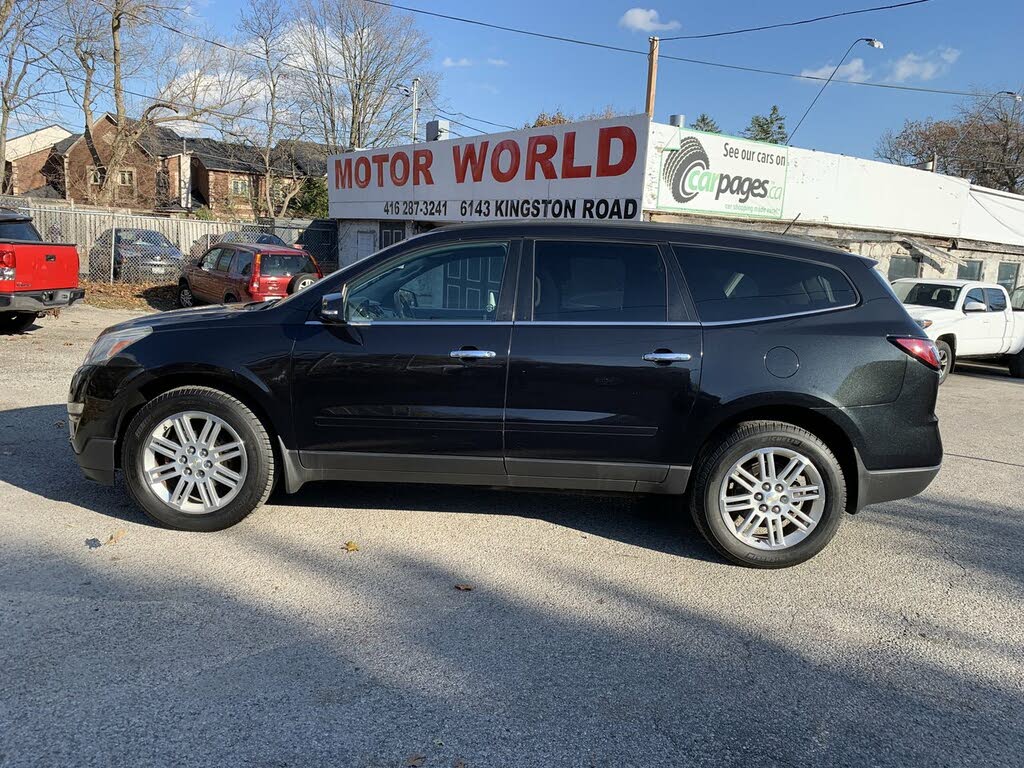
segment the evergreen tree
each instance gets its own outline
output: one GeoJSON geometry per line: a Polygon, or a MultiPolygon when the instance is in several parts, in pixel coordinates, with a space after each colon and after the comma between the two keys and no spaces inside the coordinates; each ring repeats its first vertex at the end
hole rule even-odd
{"type": "Polygon", "coordinates": [[[694,122],[690,127],[695,130],[712,133],[721,133],[721,129],[715,120],[706,113],[702,112],[698,116],[694,122]]]}
{"type": "Polygon", "coordinates": [[[776,144],[785,144],[789,138],[785,126],[785,118],[781,113],[776,105],[772,105],[768,115],[752,115],[749,125],[742,133],[744,137],[755,140],[776,144]]]}

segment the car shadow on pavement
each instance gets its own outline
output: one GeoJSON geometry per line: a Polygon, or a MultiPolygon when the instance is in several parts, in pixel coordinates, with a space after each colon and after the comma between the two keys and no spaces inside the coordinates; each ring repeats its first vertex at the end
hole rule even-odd
{"type": "Polygon", "coordinates": [[[1006,366],[997,366],[980,363],[958,361],[952,375],[957,376],[962,376],[970,378],[977,378],[1016,384],[1024,384],[1024,379],[1011,376],[1006,366]]]}
{"type": "MultiPolygon", "coordinates": [[[[579,531],[581,535],[602,537],[635,546],[695,559],[718,561],[693,526],[681,499],[673,497],[639,497],[501,490],[452,486],[325,482],[307,484],[296,495],[286,495],[279,487],[269,502],[280,507],[334,507],[340,515],[347,509],[372,509],[443,513],[510,515],[539,520],[579,531]]],[[[67,416],[64,406],[50,405],[0,411],[0,480],[54,501],[73,504],[122,521],[153,525],[126,493],[119,476],[114,487],[100,485],[83,478],[68,441],[67,416]]]]}

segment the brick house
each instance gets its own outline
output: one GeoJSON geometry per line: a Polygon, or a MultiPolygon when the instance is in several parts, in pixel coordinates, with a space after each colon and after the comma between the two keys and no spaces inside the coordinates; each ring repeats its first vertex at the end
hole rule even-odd
{"type": "MultiPolygon", "coordinates": [[[[182,180],[189,175],[190,169],[184,153],[181,138],[172,130],[154,125],[146,131],[129,151],[114,183],[111,204],[133,208],[155,210],[181,210],[183,200],[187,205],[188,197],[183,192],[182,180]]],[[[64,160],[61,189],[65,198],[81,204],[94,204],[98,202],[106,171],[105,164],[109,158],[116,133],[116,118],[105,113],[92,126],[92,147],[83,134],[68,138],[55,147],[55,151],[64,160]]]]}
{"type": "Polygon", "coordinates": [[[72,136],[71,132],[58,125],[51,125],[6,141],[4,162],[5,166],[4,185],[1,191],[6,194],[40,197],[62,197],[60,184],[63,170],[61,158],[55,153],[54,146],[72,136]]]}

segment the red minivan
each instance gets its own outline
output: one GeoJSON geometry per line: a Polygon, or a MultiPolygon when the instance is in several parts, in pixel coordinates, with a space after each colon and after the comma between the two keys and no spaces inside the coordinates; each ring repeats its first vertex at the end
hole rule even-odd
{"type": "Polygon", "coordinates": [[[194,263],[186,266],[180,279],[177,300],[180,307],[191,307],[199,303],[228,303],[265,300],[283,297],[308,287],[322,277],[322,272],[313,257],[304,250],[263,244],[219,243],[210,249],[194,263]]]}

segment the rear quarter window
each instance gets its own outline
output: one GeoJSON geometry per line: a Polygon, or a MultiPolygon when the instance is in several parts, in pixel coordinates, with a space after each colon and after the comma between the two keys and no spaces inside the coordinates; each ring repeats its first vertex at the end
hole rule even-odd
{"type": "Polygon", "coordinates": [[[814,261],[748,252],[689,247],[676,245],[674,248],[702,322],[728,322],[767,318],[853,306],[858,300],[856,290],[846,275],[838,268],[814,261]]]}

